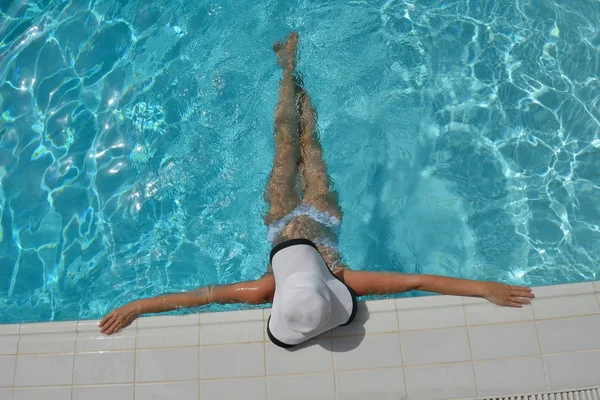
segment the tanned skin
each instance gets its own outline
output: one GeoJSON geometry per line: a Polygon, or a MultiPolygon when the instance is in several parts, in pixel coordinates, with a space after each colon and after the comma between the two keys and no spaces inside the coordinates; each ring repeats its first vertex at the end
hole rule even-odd
{"type": "MultiPolygon", "coordinates": [[[[272,169],[265,191],[265,198],[270,208],[263,219],[267,225],[279,220],[301,204],[309,205],[341,220],[343,215],[336,193],[330,188],[328,175],[316,129],[316,114],[309,96],[294,75],[298,37],[297,33],[291,33],[285,43],[279,42],[273,46],[283,73],[279,91],[279,100],[275,113],[275,155],[272,169]],[[296,190],[297,182],[301,183],[302,199],[296,190]]],[[[512,286],[494,282],[485,282],[431,275],[413,275],[397,273],[359,271],[353,270],[341,262],[341,257],[334,245],[316,245],[328,265],[335,266],[333,273],[359,296],[368,295],[386,295],[418,290],[449,295],[482,297],[497,305],[520,308],[524,304],[529,304],[534,295],[529,287],[512,286]]],[[[109,313],[99,324],[102,333],[109,335],[118,332],[142,314],[163,312],[184,308],[196,307],[212,303],[239,303],[256,304],[271,303],[275,292],[275,281],[269,266],[265,275],[257,280],[225,285],[207,286],[188,292],[166,294],[151,298],[134,301],[109,313]]],[[[304,238],[319,242],[322,238],[333,244],[338,240],[334,232],[305,215],[299,215],[290,221],[275,240],[274,244],[297,238],[304,238]]]]}

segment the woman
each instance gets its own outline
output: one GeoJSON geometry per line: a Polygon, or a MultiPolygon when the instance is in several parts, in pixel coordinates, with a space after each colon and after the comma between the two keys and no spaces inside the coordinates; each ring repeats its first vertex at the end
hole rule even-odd
{"type": "MultiPolygon", "coordinates": [[[[342,215],[336,192],[330,190],[328,177],[316,128],[316,116],[310,98],[294,76],[298,35],[292,32],[284,43],[278,42],[273,46],[283,73],[279,89],[279,99],[275,114],[275,154],[273,167],[265,192],[265,198],[270,207],[263,220],[268,226],[268,240],[278,249],[300,242],[314,247],[334,276],[352,291],[353,295],[390,294],[419,290],[451,295],[480,296],[498,305],[516,307],[528,304],[534,296],[530,288],[491,282],[485,282],[428,275],[409,275],[397,273],[380,273],[352,270],[342,263],[340,255],[337,250],[337,241],[342,215]],[[302,197],[296,192],[298,178],[302,197]]],[[[213,303],[242,303],[259,304],[273,302],[276,287],[271,262],[264,276],[257,280],[233,284],[204,287],[190,292],[168,294],[132,302],[111,312],[100,323],[101,332],[110,335],[125,327],[141,314],[163,312],[185,307],[195,307],[213,303]]]]}

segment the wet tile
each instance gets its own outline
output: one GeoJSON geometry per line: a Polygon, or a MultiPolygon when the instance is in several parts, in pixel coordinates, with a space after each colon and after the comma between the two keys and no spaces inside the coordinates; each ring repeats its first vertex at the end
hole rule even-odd
{"type": "Polygon", "coordinates": [[[110,352],[80,353],[76,354],[75,359],[74,384],[79,385],[99,384],[120,383],[128,383],[134,381],[134,351],[126,351],[124,352],[110,352]]]}
{"type": "Polygon", "coordinates": [[[76,351],[79,352],[104,351],[119,350],[134,350],[137,331],[137,320],[130,325],[119,332],[110,336],[100,333],[100,329],[98,326],[100,320],[90,320],[88,321],[78,321],[77,326],[76,351]]]}

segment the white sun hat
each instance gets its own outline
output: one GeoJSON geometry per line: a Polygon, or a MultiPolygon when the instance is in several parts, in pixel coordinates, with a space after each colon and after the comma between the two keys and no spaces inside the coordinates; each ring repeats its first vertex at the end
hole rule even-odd
{"type": "Polygon", "coordinates": [[[271,263],[275,281],[275,291],[271,314],[267,326],[267,332],[270,339],[275,345],[286,348],[296,345],[338,326],[350,324],[356,315],[357,305],[355,293],[331,272],[314,243],[307,239],[293,239],[277,245],[271,252],[271,263]]]}

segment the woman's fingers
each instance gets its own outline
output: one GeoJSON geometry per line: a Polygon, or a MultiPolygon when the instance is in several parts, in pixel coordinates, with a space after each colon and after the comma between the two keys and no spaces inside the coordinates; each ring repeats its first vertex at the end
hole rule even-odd
{"type": "Polygon", "coordinates": [[[110,335],[110,334],[114,333],[119,330],[120,324],[121,326],[121,321],[118,317],[114,319],[114,320],[108,329],[107,328],[106,334],[110,335]]]}
{"type": "Polygon", "coordinates": [[[519,290],[512,290],[511,293],[512,296],[516,296],[528,298],[533,298],[535,297],[533,293],[527,291],[519,290]]]}
{"type": "Polygon", "coordinates": [[[508,301],[507,304],[507,306],[518,308],[520,308],[523,306],[520,303],[512,301],[508,301]]]}
{"type": "Polygon", "coordinates": [[[101,321],[99,325],[101,332],[101,333],[105,333],[113,322],[113,317],[115,317],[111,314],[109,314],[101,321]]]}
{"type": "Polygon", "coordinates": [[[112,318],[113,314],[114,313],[110,313],[104,317],[99,324],[100,329],[101,328],[112,318]]]}
{"type": "Polygon", "coordinates": [[[531,302],[529,298],[512,296],[510,300],[510,301],[515,302],[522,304],[530,304],[531,302]]]}

